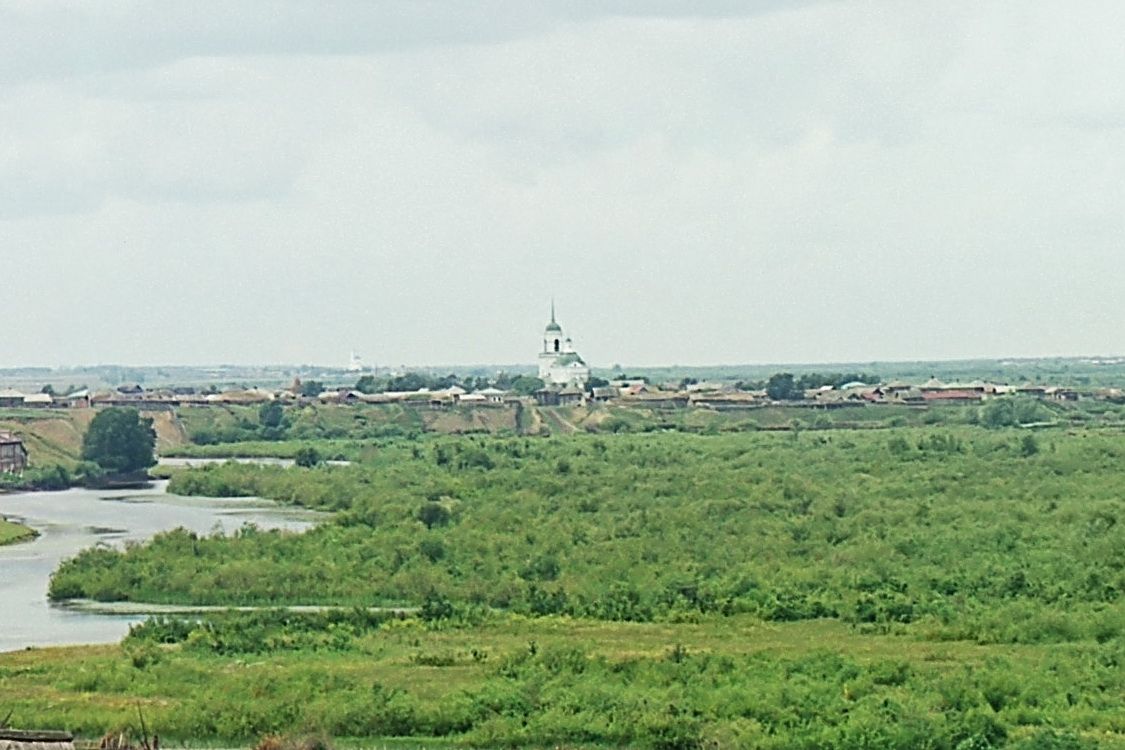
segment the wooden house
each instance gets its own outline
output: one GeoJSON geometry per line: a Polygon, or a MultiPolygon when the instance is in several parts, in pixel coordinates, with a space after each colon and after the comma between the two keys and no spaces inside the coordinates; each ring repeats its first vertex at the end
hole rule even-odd
{"type": "Polygon", "coordinates": [[[74,750],[74,739],[72,735],[66,732],[52,731],[29,731],[0,728],[0,750],[74,750]]]}
{"type": "Polygon", "coordinates": [[[20,474],[28,467],[28,454],[21,438],[9,432],[0,432],[0,473],[20,474]]]}

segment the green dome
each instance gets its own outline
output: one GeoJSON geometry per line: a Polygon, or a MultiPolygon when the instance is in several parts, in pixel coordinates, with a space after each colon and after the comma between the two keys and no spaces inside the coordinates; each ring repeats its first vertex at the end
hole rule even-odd
{"type": "Polygon", "coordinates": [[[546,327],[546,331],[551,332],[557,332],[561,333],[562,329],[553,319],[546,327]]]}
{"type": "Polygon", "coordinates": [[[578,354],[572,352],[561,355],[555,362],[556,365],[563,366],[568,366],[576,363],[582,365],[586,364],[578,354]]]}

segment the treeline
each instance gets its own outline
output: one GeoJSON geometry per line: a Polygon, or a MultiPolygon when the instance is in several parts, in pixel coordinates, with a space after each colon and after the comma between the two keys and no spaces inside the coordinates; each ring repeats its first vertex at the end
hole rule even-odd
{"type": "Polygon", "coordinates": [[[778,372],[763,380],[738,380],[734,386],[740,390],[763,390],[772,391],[769,397],[780,400],[799,398],[805,391],[830,386],[837,388],[855,382],[873,385],[880,383],[880,377],[874,373],[852,372],[821,373],[814,372],[797,375],[787,372],[778,372]]]}
{"type": "Polygon", "coordinates": [[[915,622],[934,638],[970,638],[986,642],[1055,642],[1117,639],[1124,627],[1119,595],[1125,587],[1125,529],[1118,522],[1125,493],[1125,436],[1052,434],[1029,453],[1020,433],[966,429],[843,434],[695,436],[668,434],[546,440],[466,438],[386,444],[360,465],[292,470],[229,464],[176,474],[171,491],[212,496],[256,495],[337,513],[333,520],[303,535],[245,529],[230,539],[171,531],[126,552],[92,549],[63,564],[51,580],[51,597],[231,605],[268,604],[418,605],[434,595],[456,606],[634,621],[746,613],[777,622],[834,617],[877,631],[915,622]]]}
{"type": "Polygon", "coordinates": [[[452,373],[445,375],[437,375],[415,372],[410,372],[400,375],[388,376],[363,375],[355,384],[355,389],[363,393],[400,392],[418,391],[422,389],[435,390],[443,390],[457,385],[467,391],[476,391],[491,387],[508,390],[527,395],[544,386],[542,381],[535,376],[502,372],[492,376],[470,375],[460,376],[452,373]]]}

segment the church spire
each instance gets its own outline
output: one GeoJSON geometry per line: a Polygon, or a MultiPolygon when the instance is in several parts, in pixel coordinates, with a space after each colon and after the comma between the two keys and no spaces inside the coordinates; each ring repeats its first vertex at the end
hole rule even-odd
{"type": "Polygon", "coordinates": [[[554,298],[552,296],[551,303],[551,318],[549,323],[547,324],[546,329],[547,333],[553,337],[557,334],[561,334],[561,326],[557,323],[554,298]]]}

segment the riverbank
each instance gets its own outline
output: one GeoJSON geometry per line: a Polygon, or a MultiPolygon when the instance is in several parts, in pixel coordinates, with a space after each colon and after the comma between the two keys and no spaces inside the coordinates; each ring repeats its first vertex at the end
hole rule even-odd
{"type": "Polygon", "coordinates": [[[38,536],[38,532],[31,528],[22,524],[0,518],[0,546],[33,540],[38,536]]]}
{"type": "Polygon", "coordinates": [[[280,506],[274,502],[251,498],[188,498],[167,494],[167,482],[155,482],[151,487],[139,490],[94,490],[81,488],[52,492],[27,492],[0,495],[0,517],[15,519],[39,533],[39,537],[25,544],[0,546],[0,600],[6,603],[0,622],[0,652],[32,647],[82,643],[115,643],[143,616],[124,612],[96,613],[52,605],[46,597],[50,576],[61,562],[90,547],[119,548],[180,527],[203,537],[216,533],[231,534],[248,524],[260,530],[305,531],[323,519],[324,515],[280,506]]]}

